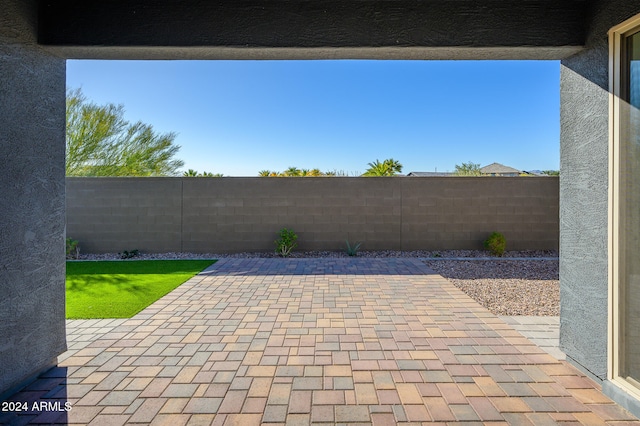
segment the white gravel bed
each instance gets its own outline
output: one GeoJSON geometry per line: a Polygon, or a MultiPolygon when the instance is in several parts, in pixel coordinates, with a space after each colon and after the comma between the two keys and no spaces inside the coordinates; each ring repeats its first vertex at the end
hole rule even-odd
{"type": "Polygon", "coordinates": [[[496,315],[513,316],[559,316],[559,260],[497,260],[486,261],[444,260],[432,261],[426,260],[425,263],[436,272],[449,280],[458,288],[496,315]]]}

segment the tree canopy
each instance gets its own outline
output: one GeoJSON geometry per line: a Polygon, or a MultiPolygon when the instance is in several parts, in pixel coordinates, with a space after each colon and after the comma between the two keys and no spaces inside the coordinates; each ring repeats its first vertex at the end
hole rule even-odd
{"type": "Polygon", "coordinates": [[[141,122],[131,123],[124,119],[124,106],[112,104],[100,105],[89,102],[79,89],[68,91],[66,103],[66,175],[71,176],[174,176],[178,174],[178,169],[184,165],[183,161],[173,158],[181,147],[174,143],[176,133],[157,134],[151,126],[141,122]]]}
{"type": "Polygon", "coordinates": [[[480,170],[481,168],[479,163],[475,163],[471,162],[465,163],[463,161],[462,165],[455,164],[455,170],[454,174],[458,176],[479,176],[482,174],[480,170]]]}

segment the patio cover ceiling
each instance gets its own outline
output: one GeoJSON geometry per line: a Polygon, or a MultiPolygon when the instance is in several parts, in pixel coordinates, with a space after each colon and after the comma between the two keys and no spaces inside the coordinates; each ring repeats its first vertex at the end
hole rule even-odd
{"type": "Polygon", "coordinates": [[[469,0],[318,0],[169,1],[115,0],[107,2],[62,0],[54,2],[40,2],[38,12],[38,42],[65,58],[170,59],[327,59],[350,58],[409,59],[562,59],[582,50],[585,43],[585,28],[588,17],[588,1],[512,0],[491,1],[469,0]]]}

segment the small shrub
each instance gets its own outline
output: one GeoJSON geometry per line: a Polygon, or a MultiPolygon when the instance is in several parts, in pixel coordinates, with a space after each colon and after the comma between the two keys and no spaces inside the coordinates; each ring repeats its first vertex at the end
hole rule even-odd
{"type": "Polygon", "coordinates": [[[80,250],[79,247],[79,241],[71,238],[66,238],[66,258],[69,259],[78,259],[80,250]]]}
{"type": "Polygon", "coordinates": [[[352,247],[347,239],[346,241],[346,251],[349,256],[357,256],[357,253],[362,243],[358,243],[353,246],[352,247]]]}
{"type": "Polygon", "coordinates": [[[119,254],[122,260],[123,259],[129,259],[137,257],[139,254],[139,250],[135,249],[130,251],[125,250],[119,254]]]}
{"type": "Polygon", "coordinates": [[[281,256],[285,257],[289,256],[292,251],[297,245],[296,241],[298,237],[292,229],[282,228],[279,233],[280,238],[274,241],[276,248],[276,253],[281,256]]]}
{"type": "Polygon", "coordinates": [[[484,247],[490,251],[493,255],[497,256],[501,256],[504,254],[506,246],[506,241],[505,237],[501,234],[497,232],[493,232],[484,242],[484,247]]]}
{"type": "Polygon", "coordinates": [[[437,258],[441,258],[442,256],[440,252],[434,252],[432,255],[432,257],[437,258]]]}

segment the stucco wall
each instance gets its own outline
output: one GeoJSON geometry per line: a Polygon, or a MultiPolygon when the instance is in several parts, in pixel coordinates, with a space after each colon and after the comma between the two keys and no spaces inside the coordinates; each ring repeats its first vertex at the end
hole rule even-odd
{"type": "Polygon", "coordinates": [[[639,2],[617,1],[601,1],[593,3],[588,20],[588,31],[585,51],[561,62],[561,114],[560,247],[561,315],[560,340],[561,348],[571,360],[600,379],[606,379],[607,369],[608,222],[608,134],[609,116],[608,31],[611,27],[640,12],[639,2]]]}
{"type": "Polygon", "coordinates": [[[293,228],[299,236],[299,249],[304,250],[339,250],[345,248],[345,240],[362,242],[362,249],[374,250],[461,249],[479,249],[490,232],[499,231],[505,235],[510,249],[557,249],[559,232],[558,217],[558,178],[392,178],[67,178],[67,235],[80,241],[83,252],[113,252],[136,249],[152,252],[173,251],[202,252],[268,251],[274,248],[273,242],[279,229],[286,227],[293,228]]]}
{"type": "Polygon", "coordinates": [[[4,2],[2,6],[0,25],[0,294],[0,396],[29,377],[54,364],[57,356],[65,350],[64,215],[65,61],[44,52],[33,44],[36,35],[28,30],[35,17],[25,2],[4,2]]]}

